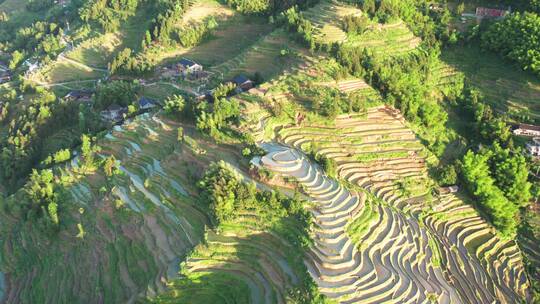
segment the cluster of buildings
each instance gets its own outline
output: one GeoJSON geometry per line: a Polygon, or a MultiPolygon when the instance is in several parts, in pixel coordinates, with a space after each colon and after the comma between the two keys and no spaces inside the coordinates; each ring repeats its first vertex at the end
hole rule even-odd
{"type": "MultiPolygon", "coordinates": [[[[192,81],[207,81],[212,74],[212,73],[205,71],[202,65],[190,59],[183,58],[177,62],[177,63],[163,67],[160,72],[161,78],[178,78],[180,77],[192,81]]],[[[254,87],[254,82],[244,75],[238,75],[228,82],[236,85],[235,93],[241,93],[254,87]]],[[[198,96],[197,99],[203,99],[212,96],[213,91],[209,90],[198,96]]]]}
{"type": "MultiPolygon", "coordinates": [[[[123,107],[117,104],[112,104],[104,110],[100,112],[100,115],[104,120],[116,123],[123,121],[128,113],[128,107],[123,107]]],[[[146,111],[156,107],[157,103],[153,100],[143,96],[138,99],[137,104],[139,111],[146,111]]]]}
{"type": "MultiPolygon", "coordinates": [[[[123,121],[128,113],[128,108],[121,106],[117,104],[113,104],[100,112],[100,115],[104,120],[116,123],[123,121]]],[[[73,90],[64,96],[64,100],[71,102],[78,103],[84,103],[88,104],[92,102],[93,92],[89,90],[73,90]]],[[[158,105],[155,101],[143,96],[138,99],[137,104],[139,111],[145,111],[154,108],[158,105]]]]}
{"type": "Polygon", "coordinates": [[[192,81],[200,81],[202,82],[208,80],[212,73],[205,71],[202,65],[192,60],[183,57],[180,61],[174,64],[166,66],[161,69],[160,74],[161,78],[180,78],[186,79],[192,81]]]}
{"type": "Polygon", "coordinates": [[[540,126],[531,125],[527,124],[519,124],[513,131],[514,135],[532,137],[532,140],[526,144],[526,148],[529,154],[534,157],[540,157],[540,126]]]}

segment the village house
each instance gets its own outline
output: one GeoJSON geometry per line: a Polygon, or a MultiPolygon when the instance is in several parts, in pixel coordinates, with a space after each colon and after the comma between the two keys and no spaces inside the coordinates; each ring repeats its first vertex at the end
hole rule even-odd
{"type": "Polygon", "coordinates": [[[213,96],[214,90],[207,90],[202,93],[198,94],[195,98],[196,101],[200,102],[205,100],[211,102],[213,101],[213,96]]]}
{"type": "Polygon", "coordinates": [[[526,148],[530,155],[534,157],[540,157],[540,137],[536,137],[530,142],[526,144],[526,148]]]}
{"type": "Polygon", "coordinates": [[[178,77],[182,75],[180,71],[179,64],[172,64],[174,65],[162,66],[159,72],[161,80],[162,79],[173,78],[178,77]]]}
{"type": "Polygon", "coordinates": [[[24,64],[28,69],[27,68],[27,73],[31,73],[39,68],[39,62],[33,59],[27,59],[24,63],[24,64]]]}
{"type": "Polygon", "coordinates": [[[187,75],[187,79],[191,81],[195,81],[204,82],[208,80],[212,74],[210,72],[204,71],[197,71],[187,75]]]}
{"type": "Polygon", "coordinates": [[[516,135],[523,136],[540,137],[540,126],[531,125],[527,124],[519,124],[519,126],[512,131],[516,135]]]}
{"type": "Polygon", "coordinates": [[[254,82],[245,76],[243,75],[238,75],[232,79],[232,81],[236,86],[236,91],[237,93],[241,93],[250,89],[254,87],[254,82]]]}
{"type": "Polygon", "coordinates": [[[92,101],[92,97],[93,93],[92,91],[84,90],[73,90],[63,97],[67,101],[76,102],[87,103],[92,101]]]}
{"type": "Polygon", "coordinates": [[[111,105],[106,109],[100,112],[100,114],[103,119],[114,122],[118,122],[123,120],[124,118],[124,114],[127,114],[127,108],[119,106],[120,105],[115,104],[111,105]]]}
{"type": "Polygon", "coordinates": [[[155,101],[154,101],[151,99],[145,97],[141,97],[138,101],[138,105],[140,110],[145,110],[153,108],[157,106],[155,101]]]}
{"type": "Polygon", "coordinates": [[[503,18],[508,14],[510,13],[510,9],[507,10],[490,8],[481,7],[477,7],[476,10],[476,17],[479,18],[503,18]]]}
{"type": "Polygon", "coordinates": [[[190,74],[203,71],[203,66],[191,60],[184,58],[183,58],[179,61],[179,65],[180,71],[182,75],[186,76],[190,74]]]}

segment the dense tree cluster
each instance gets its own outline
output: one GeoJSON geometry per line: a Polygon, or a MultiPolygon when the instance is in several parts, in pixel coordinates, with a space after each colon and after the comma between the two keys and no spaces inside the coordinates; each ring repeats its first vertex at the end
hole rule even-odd
{"type": "Polygon", "coordinates": [[[216,163],[212,163],[198,184],[201,191],[201,197],[210,209],[217,226],[221,223],[233,220],[243,211],[253,210],[264,219],[262,224],[270,226],[277,219],[288,216],[293,216],[303,221],[308,222],[310,217],[308,212],[303,209],[301,200],[294,198],[287,198],[281,195],[277,192],[258,192],[254,183],[246,183],[240,175],[231,167],[223,161],[216,163]]]}
{"type": "Polygon", "coordinates": [[[235,99],[217,98],[212,104],[205,101],[198,104],[196,108],[197,116],[197,122],[196,124],[198,129],[205,132],[213,138],[220,138],[220,132],[227,128],[232,123],[236,122],[240,114],[240,107],[238,101],[235,99]]]}
{"type": "Polygon", "coordinates": [[[387,101],[402,111],[405,117],[409,120],[424,126],[436,138],[430,143],[433,151],[441,154],[443,147],[440,139],[444,134],[447,115],[442,106],[430,97],[433,87],[428,83],[430,67],[437,62],[439,52],[437,48],[428,49],[424,52],[417,52],[408,56],[387,60],[381,60],[365,51],[352,48],[339,48],[335,57],[353,74],[366,77],[371,84],[385,95],[387,101]]]}
{"type": "Polygon", "coordinates": [[[504,236],[511,236],[515,234],[519,222],[518,217],[519,208],[526,206],[531,198],[530,193],[531,185],[528,181],[528,169],[526,161],[522,155],[512,153],[510,149],[501,148],[497,143],[490,149],[481,150],[478,154],[470,151],[465,155],[461,163],[461,171],[465,186],[476,199],[478,204],[483,210],[487,212],[492,222],[501,232],[504,236]]]}
{"type": "Polygon", "coordinates": [[[461,118],[465,121],[472,122],[472,128],[467,135],[471,139],[482,142],[486,144],[497,142],[504,146],[513,146],[510,129],[502,117],[495,115],[492,108],[486,103],[481,93],[476,89],[468,85],[464,87],[462,94],[457,99],[458,110],[461,118]]]}
{"type": "Polygon", "coordinates": [[[34,169],[27,184],[24,189],[28,199],[23,201],[25,205],[21,207],[24,211],[24,215],[27,220],[37,220],[45,218],[56,225],[59,225],[59,202],[61,199],[61,194],[62,186],[56,182],[52,170],[46,170],[38,171],[34,169]]]}
{"type": "Polygon", "coordinates": [[[110,62],[109,67],[109,71],[113,74],[126,74],[140,76],[151,72],[154,68],[154,64],[150,63],[147,59],[143,54],[134,54],[130,48],[125,48],[117,54],[115,58],[110,62]]]}
{"type": "Polygon", "coordinates": [[[195,46],[199,44],[210,36],[215,28],[219,25],[218,24],[214,17],[210,17],[206,22],[198,24],[194,24],[186,27],[178,28],[176,31],[176,39],[180,42],[182,46],[187,47],[191,47],[195,46]]]}
{"type": "Polygon", "coordinates": [[[113,32],[118,30],[121,21],[125,21],[129,17],[134,15],[137,8],[140,3],[140,0],[95,0],[93,1],[87,1],[79,11],[80,18],[85,22],[94,21],[98,23],[106,32],[113,32]]]}
{"type": "Polygon", "coordinates": [[[311,101],[311,107],[313,111],[323,116],[330,118],[335,118],[336,116],[349,110],[349,102],[348,95],[339,91],[338,89],[317,85],[308,85],[305,87],[292,88],[293,93],[303,99],[311,101]]]}
{"type": "Polygon", "coordinates": [[[504,56],[519,63],[524,69],[529,70],[540,77],[540,38],[540,16],[534,13],[527,12],[523,13],[516,12],[504,19],[489,26],[488,30],[482,34],[482,45],[486,48],[500,53],[504,56]]]}
{"type": "Polygon", "coordinates": [[[227,0],[228,4],[233,7],[237,10],[245,14],[255,14],[276,15],[283,11],[288,9],[296,5],[302,8],[308,7],[318,3],[318,0],[285,0],[287,1],[279,0],[227,0]]]}
{"type": "Polygon", "coordinates": [[[46,56],[45,60],[54,58],[64,49],[65,45],[63,41],[64,32],[60,25],[55,23],[44,22],[38,21],[27,27],[22,28],[17,31],[10,48],[13,52],[10,67],[14,68],[21,63],[25,56],[25,54],[31,54],[34,56],[44,55],[46,56]]]}
{"type": "Polygon", "coordinates": [[[102,110],[108,107],[113,104],[116,104],[121,106],[126,107],[136,101],[139,90],[140,89],[138,85],[132,82],[122,81],[114,81],[102,84],[96,89],[94,107],[97,110],[102,110]]]}
{"type": "Polygon", "coordinates": [[[42,88],[36,88],[35,96],[30,100],[29,104],[19,108],[17,114],[10,118],[8,132],[7,136],[0,141],[0,173],[6,184],[14,188],[21,180],[29,174],[32,168],[49,155],[42,155],[42,148],[48,137],[52,135],[59,130],[68,126],[76,125],[78,116],[77,113],[78,108],[72,104],[66,103],[61,100],[57,99],[53,93],[42,88]]]}
{"type": "Polygon", "coordinates": [[[297,33],[299,40],[309,45],[310,49],[313,50],[317,47],[315,36],[315,29],[311,22],[305,18],[299,9],[295,6],[285,11],[282,15],[286,22],[289,29],[290,30],[297,33]]]}
{"type": "Polygon", "coordinates": [[[364,15],[359,16],[349,15],[348,15],[343,18],[342,24],[343,22],[343,28],[345,32],[350,33],[361,34],[368,29],[369,25],[370,25],[370,21],[368,17],[364,15]]]}
{"type": "Polygon", "coordinates": [[[175,95],[168,97],[165,101],[164,108],[163,108],[166,113],[176,115],[182,114],[185,108],[186,104],[184,97],[180,95],[175,95]]]}
{"type": "Polygon", "coordinates": [[[151,42],[150,40],[154,41],[166,46],[172,44],[171,35],[175,29],[176,24],[189,5],[189,1],[185,0],[179,1],[165,0],[158,3],[158,8],[156,9],[160,12],[157,17],[153,20],[150,31],[146,35],[144,43],[148,46],[151,42]]]}

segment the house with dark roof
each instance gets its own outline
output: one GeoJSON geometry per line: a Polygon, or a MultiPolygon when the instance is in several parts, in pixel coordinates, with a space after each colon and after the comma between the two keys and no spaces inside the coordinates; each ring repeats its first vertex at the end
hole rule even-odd
{"type": "Polygon", "coordinates": [[[93,92],[88,90],[73,90],[66,95],[65,94],[64,99],[68,101],[79,102],[85,102],[83,103],[89,102],[92,100],[93,92]]]}
{"type": "Polygon", "coordinates": [[[153,100],[143,96],[138,101],[138,106],[140,110],[145,110],[153,108],[157,106],[156,102],[153,100]]]}
{"type": "Polygon", "coordinates": [[[527,124],[519,124],[518,127],[513,130],[513,133],[516,135],[525,136],[540,137],[540,126],[533,125],[527,124]]]}
{"type": "Polygon", "coordinates": [[[189,59],[183,58],[179,61],[179,66],[181,73],[185,76],[192,73],[199,72],[203,70],[203,66],[189,59]]]}
{"type": "Polygon", "coordinates": [[[111,105],[100,113],[101,117],[105,120],[108,120],[114,122],[118,122],[123,120],[124,118],[124,114],[125,114],[129,113],[126,107],[122,107],[116,104],[112,104],[114,105],[111,105]]]}
{"type": "Polygon", "coordinates": [[[213,102],[213,98],[214,90],[207,90],[202,93],[198,93],[200,94],[196,95],[195,100],[199,102],[203,101],[207,100],[205,101],[213,102]]]}
{"type": "Polygon", "coordinates": [[[244,75],[238,75],[232,79],[232,82],[236,85],[236,89],[237,93],[240,93],[248,90],[254,87],[254,82],[248,78],[244,75]]]}

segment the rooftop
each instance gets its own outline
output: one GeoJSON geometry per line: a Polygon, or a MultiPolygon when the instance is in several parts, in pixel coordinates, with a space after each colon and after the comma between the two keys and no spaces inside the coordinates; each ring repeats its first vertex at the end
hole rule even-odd
{"type": "Polygon", "coordinates": [[[195,65],[199,65],[197,63],[189,59],[183,58],[179,61],[180,64],[184,66],[191,67],[195,65]]]}
{"type": "Polygon", "coordinates": [[[232,80],[235,84],[240,85],[245,83],[251,80],[244,75],[239,75],[235,77],[232,80]]]}
{"type": "Polygon", "coordinates": [[[145,98],[144,96],[140,98],[138,102],[139,104],[139,106],[154,105],[155,105],[155,101],[146,97],[145,98]]]}
{"type": "Polygon", "coordinates": [[[518,129],[534,131],[539,131],[540,133],[540,126],[533,125],[527,124],[519,124],[518,127],[518,129]]]}

